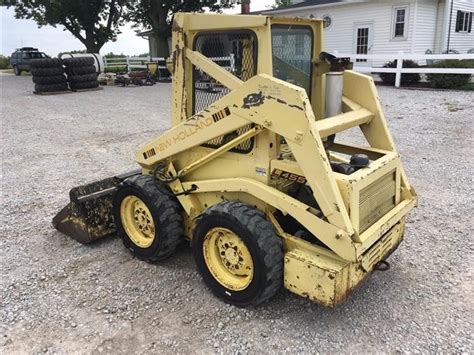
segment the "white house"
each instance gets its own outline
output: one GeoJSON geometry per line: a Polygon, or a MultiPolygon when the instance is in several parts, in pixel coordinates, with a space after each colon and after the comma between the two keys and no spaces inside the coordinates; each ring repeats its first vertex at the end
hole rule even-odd
{"type": "Polygon", "coordinates": [[[400,51],[416,54],[452,52],[465,53],[469,51],[474,51],[474,33],[473,24],[474,0],[371,0],[361,1],[327,0],[294,0],[293,5],[282,9],[263,11],[262,14],[269,14],[281,16],[293,16],[323,18],[326,22],[325,35],[325,50],[331,52],[362,54],[392,54],[400,51]]]}

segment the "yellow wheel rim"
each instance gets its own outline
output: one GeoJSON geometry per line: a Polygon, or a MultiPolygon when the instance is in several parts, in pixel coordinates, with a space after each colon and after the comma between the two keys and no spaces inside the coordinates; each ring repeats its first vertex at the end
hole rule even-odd
{"type": "Polygon", "coordinates": [[[152,244],[155,238],[155,225],[150,211],[144,202],[138,197],[133,195],[129,195],[123,200],[120,207],[120,213],[122,224],[127,235],[133,243],[142,248],[147,248],[152,244]]]}
{"type": "Polygon", "coordinates": [[[244,290],[251,282],[253,278],[254,270],[253,260],[249,251],[244,242],[235,233],[228,229],[224,228],[214,228],[209,230],[204,239],[203,248],[204,259],[208,269],[212,275],[220,284],[228,289],[236,291],[244,290]]]}

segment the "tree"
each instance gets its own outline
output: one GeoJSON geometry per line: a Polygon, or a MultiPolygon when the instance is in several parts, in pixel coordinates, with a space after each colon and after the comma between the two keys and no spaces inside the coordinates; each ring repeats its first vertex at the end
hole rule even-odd
{"type": "Polygon", "coordinates": [[[128,19],[135,23],[135,27],[140,29],[149,28],[153,31],[153,36],[150,36],[150,40],[154,40],[158,49],[158,57],[169,57],[168,39],[171,35],[171,24],[175,13],[180,12],[203,12],[206,10],[213,12],[220,12],[225,8],[230,8],[234,6],[232,1],[228,0],[161,0],[139,0],[136,5],[132,3],[128,6],[130,10],[128,19]]]}
{"type": "Polygon", "coordinates": [[[118,54],[111,52],[108,53],[103,56],[107,58],[121,58],[126,57],[126,55],[122,53],[118,54]]]}
{"type": "Polygon", "coordinates": [[[287,7],[291,5],[292,5],[292,0],[275,0],[275,4],[270,6],[271,9],[279,9],[287,7]]]}
{"type": "Polygon", "coordinates": [[[10,67],[10,58],[2,55],[0,55],[0,69],[9,69],[10,67]]]}
{"type": "Polygon", "coordinates": [[[127,8],[128,0],[20,0],[1,0],[1,5],[13,6],[15,10],[15,18],[33,19],[40,27],[47,25],[56,26],[61,25],[83,43],[89,53],[98,53],[104,44],[110,40],[115,41],[118,34],[120,33],[119,28],[124,22],[123,15],[127,8]]]}

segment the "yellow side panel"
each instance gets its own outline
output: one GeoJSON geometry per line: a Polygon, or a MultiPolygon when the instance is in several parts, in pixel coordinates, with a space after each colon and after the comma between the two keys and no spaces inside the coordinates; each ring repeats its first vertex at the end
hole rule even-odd
{"type": "Polygon", "coordinates": [[[285,288],[292,292],[307,298],[314,302],[330,307],[334,306],[335,302],[336,279],[336,275],[341,272],[342,267],[334,269],[326,269],[318,265],[318,260],[311,261],[312,257],[308,254],[305,254],[297,250],[285,253],[284,280],[285,288]]]}
{"type": "Polygon", "coordinates": [[[332,254],[325,252],[319,247],[312,246],[308,247],[306,242],[301,241],[295,242],[284,237],[287,245],[292,247],[285,253],[284,276],[284,282],[285,288],[294,293],[307,298],[316,303],[330,307],[334,307],[342,303],[354,290],[373,270],[380,261],[386,259],[399,245],[403,237],[404,221],[401,221],[391,229],[373,246],[364,254],[360,262],[349,262],[332,254]]]}

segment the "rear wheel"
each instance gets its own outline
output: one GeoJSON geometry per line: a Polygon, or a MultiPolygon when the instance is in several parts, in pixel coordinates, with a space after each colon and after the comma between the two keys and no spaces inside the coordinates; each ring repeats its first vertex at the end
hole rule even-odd
{"type": "Polygon", "coordinates": [[[162,260],[170,256],[181,242],[183,233],[183,220],[180,205],[167,186],[156,181],[150,176],[138,175],[124,181],[117,192],[113,202],[114,217],[118,234],[127,248],[135,255],[140,258],[152,262],[162,260]]]}
{"type": "Polygon", "coordinates": [[[14,73],[15,75],[20,76],[22,71],[16,66],[14,66],[13,69],[14,69],[14,73]]]}
{"type": "Polygon", "coordinates": [[[198,221],[195,229],[193,241],[193,252],[199,270],[205,282],[215,295],[234,305],[241,307],[260,304],[271,298],[281,288],[283,277],[283,252],[281,239],[276,236],[273,226],[265,219],[265,215],[255,208],[236,201],[229,201],[217,204],[205,211],[198,221]]]}

